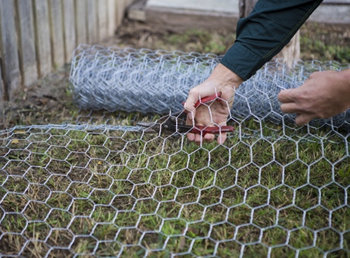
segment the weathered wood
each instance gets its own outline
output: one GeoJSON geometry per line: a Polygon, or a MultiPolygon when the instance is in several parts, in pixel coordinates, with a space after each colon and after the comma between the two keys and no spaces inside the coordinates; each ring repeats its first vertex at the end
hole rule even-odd
{"type": "Polygon", "coordinates": [[[75,11],[74,0],[63,0],[62,5],[63,14],[64,34],[64,46],[65,58],[65,62],[68,63],[71,61],[73,52],[76,47],[76,41],[75,20],[75,11]]]}
{"type": "Polygon", "coordinates": [[[107,38],[108,32],[108,13],[107,6],[108,8],[107,1],[108,0],[98,0],[97,4],[98,8],[98,17],[99,17],[98,21],[99,33],[99,37],[100,41],[102,41],[107,38]]]}
{"type": "Polygon", "coordinates": [[[76,23],[76,28],[77,44],[87,44],[88,42],[87,23],[87,7],[86,3],[88,3],[84,0],[75,0],[76,23]]]}
{"type": "Polygon", "coordinates": [[[87,23],[88,39],[88,43],[90,44],[94,44],[98,42],[99,40],[98,26],[97,11],[96,7],[97,5],[96,0],[87,0],[87,23]]]}
{"type": "Polygon", "coordinates": [[[35,31],[36,52],[38,64],[38,68],[39,76],[42,77],[46,75],[52,71],[52,60],[50,38],[49,12],[48,8],[48,4],[47,0],[33,0],[34,9],[34,13],[35,31]]]}
{"type": "Polygon", "coordinates": [[[129,19],[133,20],[142,21],[146,21],[146,13],[145,9],[147,0],[140,0],[138,1],[137,1],[128,8],[127,14],[129,19]]]}
{"type": "Polygon", "coordinates": [[[1,61],[0,64],[0,118],[1,116],[2,111],[3,113],[4,107],[5,96],[5,92],[2,76],[2,72],[1,61]]]}
{"type": "Polygon", "coordinates": [[[118,1],[118,3],[116,15],[116,20],[117,26],[121,26],[120,25],[122,22],[124,15],[127,4],[126,0],[122,0],[118,1]]]}
{"type": "Polygon", "coordinates": [[[64,48],[63,31],[62,8],[61,3],[63,3],[59,0],[49,0],[49,9],[50,19],[51,37],[52,59],[53,64],[53,68],[56,69],[64,65],[65,60],[64,59],[64,48]]]}
{"type": "MultiPolygon", "coordinates": [[[[281,50],[281,52],[277,54],[274,58],[281,58],[290,66],[292,66],[293,62],[300,59],[300,32],[298,31],[288,44],[281,50]]],[[[258,0],[240,0],[239,3],[240,18],[242,18],[248,16],[254,7],[258,0]]]]}
{"type": "Polygon", "coordinates": [[[234,14],[225,13],[221,13],[190,11],[185,11],[180,9],[160,8],[154,8],[146,7],[146,21],[148,25],[156,27],[155,28],[181,32],[190,29],[225,29],[229,30],[233,32],[235,30],[235,26],[232,24],[237,24],[238,16],[234,14]]]}
{"type": "Polygon", "coordinates": [[[239,17],[242,18],[247,17],[250,13],[257,2],[259,0],[239,0],[239,17]]]}
{"type": "Polygon", "coordinates": [[[107,0],[108,10],[108,36],[110,37],[114,35],[117,27],[116,21],[116,17],[117,7],[116,9],[117,2],[114,0],[107,0]]]}
{"type": "Polygon", "coordinates": [[[300,31],[298,31],[287,45],[283,48],[281,52],[277,54],[274,58],[280,58],[290,67],[292,67],[294,62],[295,61],[300,60],[300,31]]]}
{"type": "Polygon", "coordinates": [[[15,18],[14,14],[15,10],[13,0],[0,0],[0,49],[2,61],[2,73],[5,86],[4,95],[6,100],[12,100],[16,93],[19,91],[21,82],[20,68],[19,63],[18,48],[16,31],[15,18]]]}
{"type": "Polygon", "coordinates": [[[16,6],[18,22],[17,21],[18,29],[19,51],[20,63],[22,79],[22,84],[26,87],[30,86],[36,82],[38,78],[37,62],[36,58],[35,43],[33,10],[33,6],[31,1],[23,0],[16,0],[16,6]]]}

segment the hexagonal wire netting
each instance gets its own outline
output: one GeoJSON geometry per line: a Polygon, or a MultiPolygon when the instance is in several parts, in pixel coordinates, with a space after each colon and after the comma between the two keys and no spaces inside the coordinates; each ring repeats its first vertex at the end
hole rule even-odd
{"type": "MultiPolygon", "coordinates": [[[[281,89],[299,86],[312,71],[329,69],[340,70],[349,67],[335,62],[322,63],[314,62],[298,63],[291,70],[279,62],[269,63],[237,90],[233,107],[227,121],[236,128],[224,144],[206,143],[200,146],[188,142],[184,134],[147,134],[131,122],[127,125],[98,124],[18,126],[0,132],[0,253],[7,256],[66,257],[264,257],[348,257],[350,252],[350,157],[349,152],[350,122],[349,111],[328,120],[317,120],[304,127],[294,127],[293,116],[282,114],[276,96],[281,89]]],[[[124,49],[105,49],[98,47],[81,46],[76,50],[71,71],[72,90],[75,101],[82,108],[164,113],[181,109],[189,89],[204,80],[219,60],[218,56],[159,51],[124,49]]]]}

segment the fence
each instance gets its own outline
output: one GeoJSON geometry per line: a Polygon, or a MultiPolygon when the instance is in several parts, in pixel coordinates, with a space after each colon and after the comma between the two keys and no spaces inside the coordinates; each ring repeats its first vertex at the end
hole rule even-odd
{"type": "Polygon", "coordinates": [[[1,59],[0,68],[0,102],[13,99],[14,95],[23,87],[27,87],[33,84],[40,78],[71,60],[73,51],[79,43],[96,43],[114,34],[115,30],[122,20],[126,8],[133,0],[14,0],[0,0],[0,55],[1,59]]]}
{"type": "MultiPolygon", "coordinates": [[[[350,120],[349,111],[331,119],[315,121],[303,127],[295,127],[289,115],[280,112],[277,95],[281,89],[296,87],[314,71],[347,69],[350,65],[333,62],[299,62],[291,69],[278,61],[268,63],[236,91],[232,111],[228,110],[228,124],[235,126],[224,144],[204,143],[200,146],[188,142],[185,135],[167,132],[165,125],[162,133],[146,133],[135,122],[149,119],[136,114],[108,113],[80,113],[74,123],[20,126],[0,131],[0,257],[141,257],[145,258],[170,257],[350,257],[350,120]]],[[[81,46],[75,52],[71,69],[72,92],[76,103],[83,108],[152,112],[183,109],[181,102],[191,87],[203,81],[220,59],[212,54],[203,55],[192,53],[110,48],[81,46]]],[[[228,103],[222,100],[207,105],[219,104],[229,107],[228,103]]]]}

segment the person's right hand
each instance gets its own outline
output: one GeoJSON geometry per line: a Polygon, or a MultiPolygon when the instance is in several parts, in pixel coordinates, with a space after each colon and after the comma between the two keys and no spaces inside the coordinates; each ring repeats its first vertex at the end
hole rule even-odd
{"type": "MultiPolygon", "coordinates": [[[[208,79],[199,85],[191,89],[184,105],[185,109],[189,111],[187,119],[187,124],[194,126],[194,125],[209,126],[222,126],[226,125],[227,119],[233,103],[233,98],[235,90],[243,81],[241,78],[223,65],[219,64],[213,71],[208,79]],[[217,100],[208,105],[201,105],[196,110],[195,105],[199,99],[220,93],[221,91],[221,102],[217,100]]],[[[215,138],[215,134],[205,134],[203,137],[199,134],[188,133],[187,136],[188,140],[200,144],[204,140],[211,143],[215,138]]],[[[217,140],[220,145],[226,140],[226,133],[221,133],[217,140]]]]}

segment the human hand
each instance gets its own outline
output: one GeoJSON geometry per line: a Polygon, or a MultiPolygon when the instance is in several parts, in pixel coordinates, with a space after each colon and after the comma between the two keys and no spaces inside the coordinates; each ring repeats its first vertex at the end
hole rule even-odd
{"type": "Polygon", "coordinates": [[[308,79],[299,88],[284,90],[279,93],[278,99],[281,103],[281,110],[285,113],[296,113],[297,115],[295,121],[297,125],[304,125],[313,119],[318,118],[329,118],[340,113],[345,111],[350,108],[350,69],[342,71],[328,71],[312,73],[308,79]]]}
{"type": "MultiPolygon", "coordinates": [[[[185,109],[188,111],[187,124],[191,125],[212,126],[222,126],[226,125],[227,119],[233,103],[234,90],[244,81],[241,78],[220,63],[214,70],[208,79],[201,84],[191,89],[184,105],[185,109]],[[199,99],[219,93],[220,91],[221,93],[220,101],[217,100],[207,105],[206,104],[200,105],[196,110],[195,105],[199,99]]],[[[189,133],[187,135],[188,140],[200,144],[204,140],[211,143],[215,138],[215,135],[208,133],[204,135],[189,133]]],[[[220,133],[217,139],[218,143],[223,144],[227,137],[226,133],[220,133]]]]}

